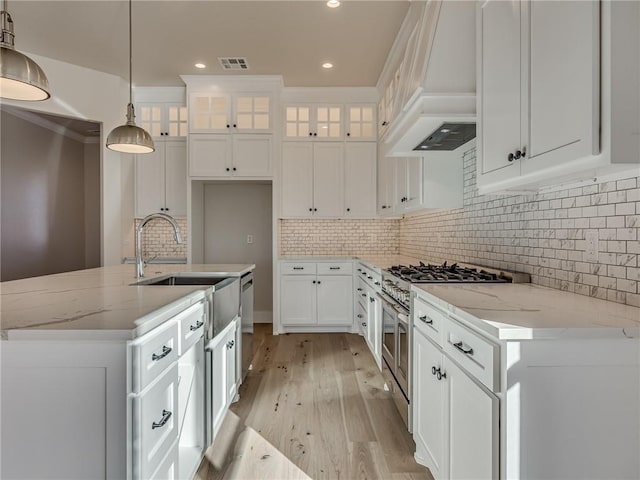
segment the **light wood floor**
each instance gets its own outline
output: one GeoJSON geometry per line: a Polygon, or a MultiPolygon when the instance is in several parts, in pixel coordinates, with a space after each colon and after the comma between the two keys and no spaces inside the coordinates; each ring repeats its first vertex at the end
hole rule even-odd
{"type": "Polygon", "coordinates": [[[348,334],[293,334],[274,336],[270,334],[271,325],[258,325],[254,341],[257,346],[253,366],[240,390],[240,399],[229,411],[214,445],[208,450],[196,476],[197,480],[274,479],[390,479],[433,480],[429,472],[413,460],[414,444],[388,392],[383,389],[384,381],[364,341],[360,336],[348,334]]]}

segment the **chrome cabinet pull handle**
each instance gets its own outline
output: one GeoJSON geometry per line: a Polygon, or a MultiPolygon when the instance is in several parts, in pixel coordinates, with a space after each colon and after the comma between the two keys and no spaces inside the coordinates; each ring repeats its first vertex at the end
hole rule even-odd
{"type": "Polygon", "coordinates": [[[153,422],[152,425],[152,429],[160,428],[164,426],[168,421],[172,415],[172,412],[163,409],[162,414],[163,415],[160,421],[158,422],[153,422]]]}
{"type": "Polygon", "coordinates": [[[364,290],[361,288],[357,288],[357,291],[361,292],[364,290]]]}
{"type": "Polygon", "coordinates": [[[330,267],[330,270],[339,270],[342,268],[340,267],[330,267]]]}
{"type": "Polygon", "coordinates": [[[461,341],[457,343],[453,343],[453,346],[463,353],[471,356],[473,355],[473,349],[470,347],[466,349],[463,346],[463,342],[461,341]]]}
{"type": "Polygon", "coordinates": [[[162,349],[162,353],[160,354],[152,354],[152,361],[156,361],[160,360],[165,357],[172,351],[172,347],[163,346],[162,349]]]}
{"type": "Polygon", "coordinates": [[[433,319],[429,318],[429,317],[425,315],[423,316],[419,316],[419,319],[423,322],[427,324],[433,324],[433,319]]]}
{"type": "Polygon", "coordinates": [[[190,331],[195,331],[197,330],[204,325],[204,322],[202,321],[197,321],[195,327],[194,325],[190,325],[190,331]]]}
{"type": "Polygon", "coordinates": [[[304,267],[293,267],[293,270],[304,270],[304,267]]]}

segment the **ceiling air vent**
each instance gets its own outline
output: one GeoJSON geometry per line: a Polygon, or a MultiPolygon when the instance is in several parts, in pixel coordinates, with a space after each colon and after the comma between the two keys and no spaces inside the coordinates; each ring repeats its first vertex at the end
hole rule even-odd
{"type": "Polygon", "coordinates": [[[236,57],[218,57],[219,62],[224,70],[248,70],[249,68],[247,63],[246,58],[236,57]]]}

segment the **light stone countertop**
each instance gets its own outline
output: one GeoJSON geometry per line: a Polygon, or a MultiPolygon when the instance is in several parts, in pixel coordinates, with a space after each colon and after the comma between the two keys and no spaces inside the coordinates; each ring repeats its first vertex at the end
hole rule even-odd
{"type": "MultiPolygon", "coordinates": [[[[102,335],[96,338],[104,339],[110,335],[112,339],[133,338],[142,333],[141,326],[148,321],[162,321],[203,298],[207,286],[165,286],[131,285],[137,282],[134,265],[118,265],[50,275],[0,283],[0,330],[3,339],[22,338],[38,338],[34,331],[48,332],[55,331],[58,338],[66,338],[69,332],[84,331],[84,338],[92,338],[90,331],[110,331],[109,335],[102,335]]],[[[145,280],[184,273],[197,274],[205,276],[240,276],[254,269],[255,265],[243,264],[211,264],[167,265],[153,264],[145,267],[145,280]]]]}
{"type": "Polygon", "coordinates": [[[474,327],[500,340],[554,339],[559,338],[618,338],[623,337],[640,338],[640,308],[530,284],[520,283],[518,284],[430,284],[412,285],[412,289],[425,299],[465,321],[474,327]]]}

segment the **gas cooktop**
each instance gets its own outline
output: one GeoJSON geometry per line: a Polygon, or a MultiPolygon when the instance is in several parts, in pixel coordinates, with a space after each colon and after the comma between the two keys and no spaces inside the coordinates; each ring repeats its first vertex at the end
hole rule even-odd
{"type": "Polygon", "coordinates": [[[510,283],[512,280],[501,272],[497,273],[477,268],[465,266],[460,266],[456,263],[449,265],[445,262],[441,265],[424,264],[421,261],[419,265],[395,265],[386,270],[393,275],[411,283],[510,283]]]}

